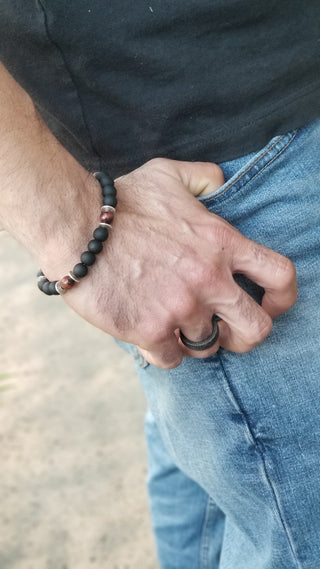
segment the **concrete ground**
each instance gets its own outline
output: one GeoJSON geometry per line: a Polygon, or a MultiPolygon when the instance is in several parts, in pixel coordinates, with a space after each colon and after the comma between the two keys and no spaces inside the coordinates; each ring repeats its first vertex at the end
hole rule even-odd
{"type": "Polygon", "coordinates": [[[37,290],[35,276],[37,268],[26,252],[4,232],[0,232],[1,302],[0,331],[0,505],[0,569],[150,569],[157,569],[155,550],[151,533],[145,484],[146,470],[146,456],[143,435],[144,397],[130,359],[107,335],[89,325],[69,309],[60,298],[47,298],[37,290]]]}

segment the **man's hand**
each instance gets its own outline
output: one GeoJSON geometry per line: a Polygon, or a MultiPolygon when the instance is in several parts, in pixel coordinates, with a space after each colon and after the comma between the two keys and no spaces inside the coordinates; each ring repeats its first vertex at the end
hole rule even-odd
{"type": "MultiPolygon", "coordinates": [[[[263,340],[271,330],[273,317],[289,309],[295,301],[297,292],[294,266],[288,259],[247,239],[222,219],[208,212],[195,196],[213,191],[223,183],[222,171],[215,164],[180,162],[163,159],[154,159],[131,173],[116,180],[118,205],[111,236],[87,277],[64,296],[65,300],[81,315],[91,323],[118,338],[138,345],[148,361],[164,368],[176,367],[184,356],[206,357],[222,346],[235,352],[246,352],[263,340]],[[206,338],[211,332],[213,313],[221,317],[219,341],[208,351],[192,352],[182,344],[179,334],[180,329],[191,341],[206,338]],[[242,273],[266,289],[261,307],[237,285],[233,278],[233,273],[242,273]]],[[[83,169],[69,153],[60,145],[41,120],[30,98],[0,64],[0,225],[25,246],[38,261],[49,280],[59,279],[77,263],[98,222],[101,202],[99,183],[83,169]]]]}
{"type": "Polygon", "coordinates": [[[118,202],[112,233],[89,276],[63,298],[88,321],[122,340],[136,344],[149,362],[166,369],[179,365],[183,356],[206,357],[218,350],[219,346],[235,352],[247,352],[261,342],[271,331],[273,318],[289,309],[296,301],[297,291],[294,265],[287,258],[246,238],[224,220],[211,213],[193,196],[212,192],[224,182],[221,170],[215,164],[180,162],[163,159],[154,159],[135,171],[117,180],[118,202]],[[192,352],[183,345],[179,337],[179,329],[189,338],[195,341],[206,337],[211,333],[213,313],[221,317],[219,341],[210,349],[202,352],[192,352]],[[237,285],[233,277],[233,273],[242,273],[264,288],[265,292],[261,307],[237,285]]]}

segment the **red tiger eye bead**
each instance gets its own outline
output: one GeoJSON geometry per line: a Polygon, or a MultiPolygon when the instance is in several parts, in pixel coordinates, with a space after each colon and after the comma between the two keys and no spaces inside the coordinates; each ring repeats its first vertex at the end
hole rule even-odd
{"type": "Polygon", "coordinates": [[[111,223],[114,217],[114,216],[113,212],[109,211],[103,211],[100,215],[100,222],[103,223],[111,223]]]}
{"type": "Polygon", "coordinates": [[[69,275],[65,275],[59,282],[60,284],[63,289],[68,289],[73,288],[71,287],[75,284],[75,280],[74,282],[69,275]]]}

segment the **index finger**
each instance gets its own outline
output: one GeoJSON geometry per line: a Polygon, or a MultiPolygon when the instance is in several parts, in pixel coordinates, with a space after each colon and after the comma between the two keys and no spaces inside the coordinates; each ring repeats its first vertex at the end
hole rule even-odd
{"type": "Polygon", "coordinates": [[[290,309],[296,301],[297,297],[297,284],[295,267],[291,260],[273,250],[249,240],[245,238],[247,246],[241,252],[241,254],[234,258],[233,272],[238,272],[243,274],[259,285],[264,288],[265,292],[262,302],[262,306],[270,316],[274,318],[290,309]]]}

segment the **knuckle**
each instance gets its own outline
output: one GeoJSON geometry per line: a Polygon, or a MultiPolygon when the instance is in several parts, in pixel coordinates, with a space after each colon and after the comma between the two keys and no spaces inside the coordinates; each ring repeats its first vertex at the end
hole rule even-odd
{"type": "Polygon", "coordinates": [[[225,237],[225,229],[224,227],[220,225],[220,220],[218,223],[217,221],[210,218],[211,224],[210,222],[206,228],[206,236],[210,244],[214,244],[216,246],[224,243],[225,237]]]}
{"type": "Polygon", "coordinates": [[[169,333],[167,328],[164,324],[160,322],[155,319],[149,319],[140,326],[139,335],[140,340],[139,343],[149,349],[162,343],[167,338],[169,333]]]}
{"type": "Polygon", "coordinates": [[[204,286],[206,281],[205,272],[202,266],[198,265],[200,264],[195,264],[192,271],[189,272],[188,279],[188,283],[191,288],[192,289],[197,291],[200,286],[204,286]]]}
{"type": "Polygon", "coordinates": [[[211,172],[214,173],[212,174],[218,178],[219,177],[221,177],[223,180],[223,172],[219,165],[218,164],[210,162],[211,172]]]}
{"type": "Polygon", "coordinates": [[[193,291],[205,290],[209,288],[212,289],[212,288],[219,289],[221,285],[222,278],[223,272],[219,262],[211,263],[203,261],[195,261],[192,269],[189,273],[188,278],[193,291]]]}
{"type": "Polygon", "coordinates": [[[159,168],[163,167],[166,163],[167,159],[159,157],[155,157],[151,159],[145,164],[145,165],[152,168],[159,168]]]}
{"type": "Polygon", "coordinates": [[[166,341],[168,337],[168,333],[162,328],[158,328],[160,329],[152,329],[152,331],[148,331],[147,334],[147,341],[149,346],[157,346],[161,344],[165,341],[166,341]]]}
{"type": "Polygon", "coordinates": [[[192,357],[199,359],[204,359],[209,357],[217,353],[220,347],[220,345],[218,341],[214,346],[209,349],[201,351],[202,352],[197,351],[193,351],[189,350],[190,354],[192,354],[192,357]]]}
{"type": "Polygon", "coordinates": [[[173,342],[168,345],[168,343],[159,347],[155,347],[151,352],[153,355],[157,366],[163,369],[171,369],[177,367],[181,363],[182,359],[182,354],[177,342],[173,342]]]}
{"type": "Polygon", "coordinates": [[[287,309],[289,309],[296,303],[298,296],[298,291],[297,286],[294,291],[292,293],[290,298],[288,302],[287,309]]]}
{"type": "Polygon", "coordinates": [[[191,318],[197,311],[198,304],[194,296],[188,293],[174,302],[174,306],[173,304],[171,313],[174,321],[180,323],[191,318]]]}
{"type": "Polygon", "coordinates": [[[281,288],[286,289],[291,287],[296,281],[296,271],[295,266],[291,260],[285,257],[281,257],[279,261],[276,271],[276,275],[278,278],[281,288]]]}
{"type": "Polygon", "coordinates": [[[208,162],[201,162],[196,164],[198,164],[202,167],[202,171],[207,179],[207,183],[209,187],[209,191],[219,188],[224,182],[224,175],[222,169],[216,163],[208,162]]]}
{"type": "Polygon", "coordinates": [[[263,318],[259,318],[248,327],[245,333],[243,338],[244,342],[244,352],[251,351],[255,347],[261,343],[270,333],[272,329],[272,320],[267,314],[263,318]]]}
{"type": "Polygon", "coordinates": [[[162,360],[159,366],[160,367],[163,369],[167,370],[175,368],[182,363],[182,356],[180,356],[170,361],[164,361],[162,360]]]}
{"type": "Polygon", "coordinates": [[[248,353],[254,349],[255,347],[255,345],[248,345],[244,344],[239,348],[237,348],[236,352],[242,354],[248,353]]]}
{"type": "Polygon", "coordinates": [[[214,218],[210,226],[207,231],[210,242],[214,246],[214,250],[219,252],[224,255],[229,251],[233,251],[234,249],[238,249],[239,245],[245,238],[240,234],[222,218],[214,218]]]}
{"type": "Polygon", "coordinates": [[[263,319],[258,327],[256,337],[256,341],[258,344],[262,342],[271,332],[273,325],[272,320],[267,314],[264,319],[263,319]]]}

